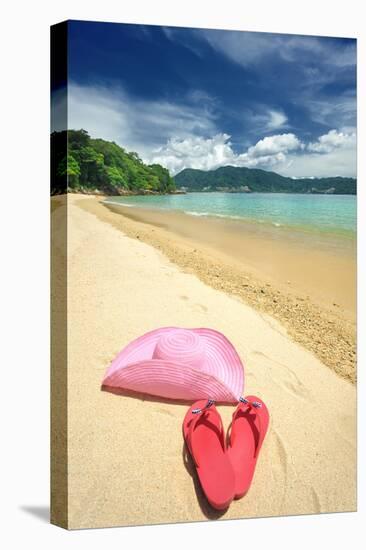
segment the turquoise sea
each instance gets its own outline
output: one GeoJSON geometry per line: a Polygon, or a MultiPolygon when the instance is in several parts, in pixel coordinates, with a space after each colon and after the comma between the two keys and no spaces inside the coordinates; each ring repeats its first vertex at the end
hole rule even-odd
{"type": "Polygon", "coordinates": [[[356,237],[356,195],[326,195],[271,193],[188,193],[184,195],[140,196],[122,197],[110,197],[104,202],[112,202],[130,206],[180,211],[192,216],[225,218],[240,220],[257,224],[266,224],[276,228],[292,229],[308,233],[320,233],[352,239],[356,237]]]}

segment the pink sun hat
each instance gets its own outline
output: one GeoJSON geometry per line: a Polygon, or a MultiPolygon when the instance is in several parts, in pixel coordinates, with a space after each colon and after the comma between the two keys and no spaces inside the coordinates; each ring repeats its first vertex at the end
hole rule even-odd
{"type": "Polygon", "coordinates": [[[244,379],[244,368],[239,356],[230,341],[221,333],[215,330],[206,328],[185,329],[173,327],[165,327],[148,332],[128,344],[116,357],[108,368],[102,383],[104,388],[123,389],[171,399],[184,400],[210,399],[220,402],[235,403],[243,393],[244,379]]]}

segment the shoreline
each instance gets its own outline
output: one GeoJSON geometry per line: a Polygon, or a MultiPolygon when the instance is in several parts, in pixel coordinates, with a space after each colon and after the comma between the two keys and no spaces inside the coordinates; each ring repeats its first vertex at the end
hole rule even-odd
{"type": "MultiPolygon", "coordinates": [[[[135,221],[163,228],[176,235],[211,250],[214,254],[223,253],[231,260],[237,260],[248,269],[257,266],[257,275],[264,277],[267,270],[270,274],[269,264],[278,268],[280,261],[276,255],[282,254],[287,261],[284,269],[288,270],[292,261],[301,261],[301,255],[311,253],[316,255],[317,264],[325,264],[335,259],[349,261],[345,266],[337,265],[335,269],[348,272],[349,278],[345,281],[338,281],[332,288],[333,295],[328,294],[330,298],[338,299],[337,292],[346,295],[339,305],[345,306],[351,318],[355,308],[355,297],[356,237],[352,236],[322,231],[311,231],[298,227],[293,227],[266,221],[260,221],[233,216],[191,213],[183,210],[114,202],[103,199],[102,204],[112,211],[135,221]],[[264,258],[269,249],[274,250],[270,258],[264,258]],[[258,252],[258,246],[263,247],[262,260],[258,252]],[[255,251],[251,250],[254,243],[256,247],[255,251]]],[[[324,281],[317,280],[317,271],[311,275],[315,276],[314,287],[322,286],[321,291],[327,290],[324,281]]],[[[328,278],[331,273],[334,277],[334,269],[329,269],[328,278]]],[[[282,279],[289,273],[283,272],[282,279]]],[[[269,275],[269,279],[276,279],[276,277],[269,275]]],[[[314,263],[312,258],[311,265],[313,271],[314,263]]],[[[277,284],[282,277],[277,276],[277,284]]],[[[307,268],[305,260],[303,268],[307,268]]]]}
{"type": "Polygon", "coordinates": [[[132,203],[112,201],[107,197],[102,197],[102,203],[109,206],[124,209],[133,209],[136,213],[141,212],[140,221],[145,220],[148,215],[152,213],[170,214],[186,216],[208,220],[213,220],[220,221],[231,224],[242,224],[245,228],[251,232],[255,232],[266,234],[277,234],[285,239],[306,243],[307,239],[310,246],[313,247],[314,239],[326,245],[337,248],[347,250],[355,249],[356,235],[352,230],[337,231],[330,231],[314,229],[310,226],[288,225],[267,220],[251,218],[245,218],[238,215],[228,215],[216,213],[202,212],[155,206],[132,203]],[[141,216],[144,212],[145,216],[141,216]]]}
{"type": "Polygon", "coordinates": [[[206,218],[189,216],[160,210],[156,212],[143,208],[124,207],[119,205],[102,204],[102,197],[79,197],[77,205],[130,236],[145,242],[160,250],[174,263],[187,272],[196,274],[200,280],[214,288],[238,297],[257,310],[280,321],[294,340],[313,352],[325,364],[343,378],[355,384],[356,378],[355,275],[355,259],[341,260],[331,254],[325,255],[312,252],[307,258],[302,249],[298,254],[297,244],[265,241],[266,239],[246,239],[245,256],[235,257],[238,241],[231,227],[229,232],[230,240],[224,240],[218,247],[218,240],[222,232],[223,224],[220,219],[214,223],[206,218]],[[283,265],[287,265],[290,256],[292,273],[291,280],[284,278],[283,265]],[[264,273],[269,254],[272,259],[278,258],[277,265],[272,261],[270,273],[264,273]],[[345,296],[337,295],[337,301],[331,299],[333,290],[347,291],[345,296]],[[197,231],[202,232],[205,227],[207,234],[197,237],[197,231]],[[350,262],[354,261],[353,272],[349,271],[350,262]],[[312,269],[310,279],[306,264],[312,269]],[[189,217],[189,225],[183,217],[189,217]],[[329,279],[331,272],[337,275],[329,279]],[[344,275],[343,281],[338,279],[344,275]]]}

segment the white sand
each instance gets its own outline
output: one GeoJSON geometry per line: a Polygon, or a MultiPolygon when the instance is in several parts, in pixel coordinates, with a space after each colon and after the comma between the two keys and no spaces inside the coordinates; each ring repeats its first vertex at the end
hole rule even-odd
{"type": "MultiPolygon", "coordinates": [[[[309,352],[290,340],[283,328],[271,318],[257,312],[240,301],[202,284],[195,276],[181,272],[158,251],[146,244],[130,238],[77,206],[78,197],[69,196],[68,344],[69,362],[68,372],[69,398],[68,408],[69,502],[68,524],[70,528],[97,527],[203,520],[210,518],[237,518],[356,510],[356,391],[354,386],[338,377],[309,352]],[[117,396],[99,389],[107,365],[129,341],[154,328],[169,325],[188,327],[211,327],[223,332],[232,342],[245,363],[245,394],[259,395],[267,404],[271,415],[270,428],[262,449],[253,483],[248,495],[232,504],[224,514],[213,511],[206,502],[196,480],[191,477],[192,464],[184,465],[181,426],[187,406],[154,400],[117,396]]],[[[219,405],[225,427],[229,425],[234,407],[219,405]]],[[[53,211],[55,217],[64,215],[62,206],[53,211]]]]}

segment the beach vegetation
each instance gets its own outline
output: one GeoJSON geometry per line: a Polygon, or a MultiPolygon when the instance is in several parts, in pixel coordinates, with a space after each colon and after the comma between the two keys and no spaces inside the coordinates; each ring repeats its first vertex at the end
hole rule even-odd
{"type": "Polygon", "coordinates": [[[175,191],[175,183],[168,170],[158,164],[146,165],[136,152],[128,152],[122,147],[114,142],[91,138],[85,129],[60,132],[52,132],[51,137],[52,165],[52,194],[68,191],[73,192],[90,192],[99,191],[106,194],[115,195],[147,193],[155,194],[171,193],[175,191]]]}

